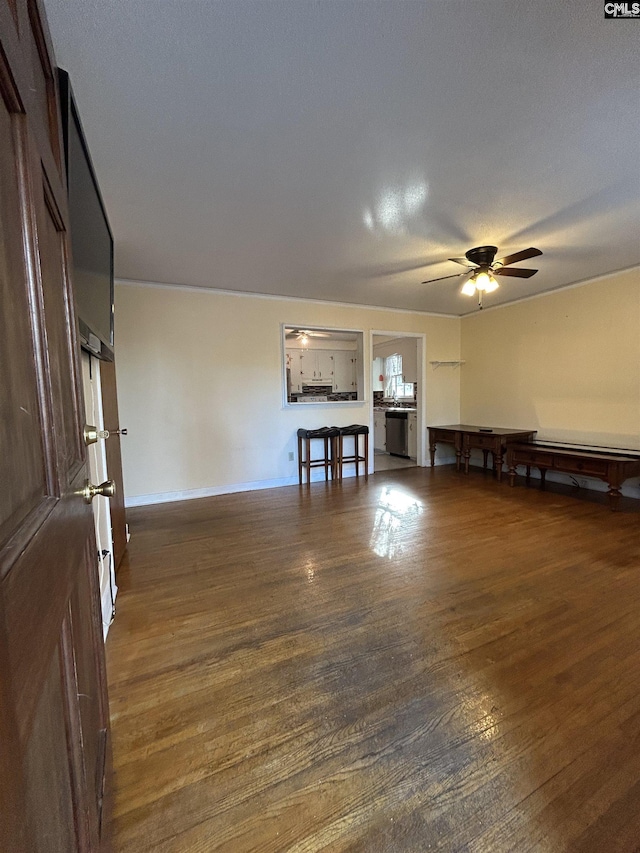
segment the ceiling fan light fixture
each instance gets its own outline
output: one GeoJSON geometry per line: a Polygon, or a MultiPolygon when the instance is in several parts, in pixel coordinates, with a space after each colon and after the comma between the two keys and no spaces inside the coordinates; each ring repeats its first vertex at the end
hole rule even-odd
{"type": "Polygon", "coordinates": [[[462,288],[462,294],[469,296],[474,296],[476,288],[473,278],[466,281],[462,288]]]}
{"type": "Polygon", "coordinates": [[[475,282],[475,286],[478,291],[491,292],[498,288],[498,284],[494,277],[487,271],[483,270],[475,275],[471,280],[475,282]]]}

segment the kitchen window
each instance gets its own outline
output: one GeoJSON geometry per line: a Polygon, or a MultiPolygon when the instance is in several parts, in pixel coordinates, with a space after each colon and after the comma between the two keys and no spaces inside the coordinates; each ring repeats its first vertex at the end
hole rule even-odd
{"type": "Polygon", "coordinates": [[[402,360],[402,355],[396,353],[385,358],[385,390],[384,395],[388,398],[413,398],[414,394],[414,388],[413,383],[405,383],[404,378],[402,360]]]}

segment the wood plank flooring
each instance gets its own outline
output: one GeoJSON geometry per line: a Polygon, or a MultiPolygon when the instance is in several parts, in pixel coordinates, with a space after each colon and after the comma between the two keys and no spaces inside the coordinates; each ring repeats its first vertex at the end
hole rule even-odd
{"type": "Polygon", "coordinates": [[[640,502],[626,500],[620,513],[609,512],[603,495],[576,496],[552,484],[547,492],[497,483],[490,473],[461,474],[450,467],[383,472],[363,479],[232,495],[128,511],[132,532],[107,649],[114,755],[113,847],[116,852],[233,853],[425,853],[431,851],[630,853],[640,848],[640,502]]]}

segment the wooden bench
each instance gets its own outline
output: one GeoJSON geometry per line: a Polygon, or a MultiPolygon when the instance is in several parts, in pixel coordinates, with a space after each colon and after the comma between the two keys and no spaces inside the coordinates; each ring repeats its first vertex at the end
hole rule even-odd
{"type": "Polygon", "coordinates": [[[507,445],[507,458],[509,485],[514,487],[517,465],[526,465],[526,476],[529,481],[531,467],[537,467],[540,471],[542,488],[544,488],[546,472],[551,470],[569,474],[597,478],[607,483],[609,488],[608,493],[612,510],[619,509],[620,490],[623,483],[628,478],[640,475],[640,455],[634,455],[594,449],[584,449],[534,443],[516,443],[507,445]]]}

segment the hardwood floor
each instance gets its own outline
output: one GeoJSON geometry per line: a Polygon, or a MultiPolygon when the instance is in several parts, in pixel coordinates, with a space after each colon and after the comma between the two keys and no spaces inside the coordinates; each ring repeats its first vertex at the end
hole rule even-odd
{"type": "Polygon", "coordinates": [[[225,496],[128,511],[132,534],[107,649],[115,769],[114,850],[258,853],[423,853],[430,851],[631,853],[640,847],[640,501],[624,501],[621,513],[610,513],[604,495],[575,496],[552,484],[547,492],[498,484],[489,473],[458,474],[450,467],[386,472],[355,480],[225,496]]]}
{"type": "Polygon", "coordinates": [[[403,469],[416,466],[416,460],[395,456],[379,451],[374,451],[374,468],[375,472],[403,469]]]}

